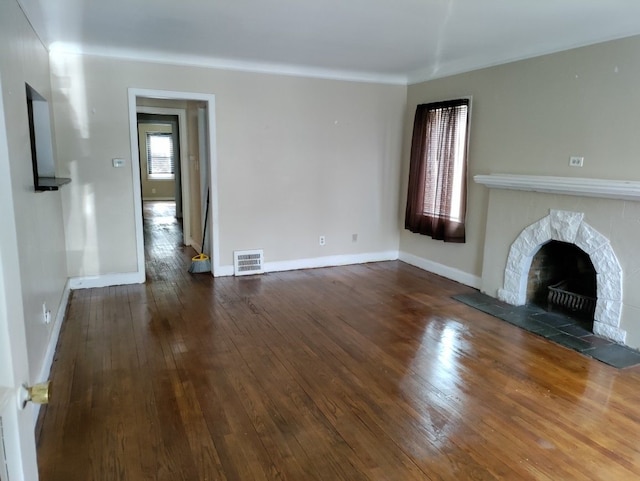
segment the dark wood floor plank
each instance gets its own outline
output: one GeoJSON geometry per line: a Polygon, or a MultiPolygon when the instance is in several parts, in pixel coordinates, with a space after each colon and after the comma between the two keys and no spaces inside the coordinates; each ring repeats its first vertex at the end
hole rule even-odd
{"type": "Polygon", "coordinates": [[[146,284],[73,291],[58,344],[51,375],[54,398],[41,412],[37,430],[40,477],[48,481],[255,480],[307,481],[510,480],[632,480],[640,477],[640,368],[617,370],[450,299],[471,289],[399,262],[389,262],[277,273],[239,278],[215,278],[187,273],[194,251],[181,245],[182,233],[169,203],[145,203],[146,284]]]}

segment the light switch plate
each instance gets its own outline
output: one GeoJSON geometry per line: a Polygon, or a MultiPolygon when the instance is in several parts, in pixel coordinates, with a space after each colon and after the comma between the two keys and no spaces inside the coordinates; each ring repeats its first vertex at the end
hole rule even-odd
{"type": "Polygon", "coordinates": [[[121,158],[113,158],[112,160],[112,164],[114,168],[119,168],[124,166],[125,164],[125,160],[121,158]]]}

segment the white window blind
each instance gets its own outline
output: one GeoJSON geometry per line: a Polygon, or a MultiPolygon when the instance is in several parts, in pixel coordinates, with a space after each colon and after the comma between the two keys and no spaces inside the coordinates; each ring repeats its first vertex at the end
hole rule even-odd
{"type": "Polygon", "coordinates": [[[147,149],[147,174],[149,179],[173,179],[175,172],[173,142],[172,133],[156,132],[147,132],[147,139],[146,143],[147,149]]]}
{"type": "Polygon", "coordinates": [[[463,177],[467,136],[467,127],[468,105],[464,104],[453,106],[435,108],[429,111],[427,136],[428,152],[425,167],[424,201],[423,210],[424,215],[438,216],[448,218],[455,221],[461,221],[463,185],[463,177]],[[441,171],[448,171],[444,176],[441,171]]]}

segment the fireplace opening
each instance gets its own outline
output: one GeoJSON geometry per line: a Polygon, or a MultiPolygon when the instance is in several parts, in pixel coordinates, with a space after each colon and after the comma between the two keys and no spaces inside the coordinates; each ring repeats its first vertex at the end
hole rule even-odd
{"type": "Polygon", "coordinates": [[[533,258],[528,276],[527,291],[527,303],[532,303],[546,310],[563,312],[573,317],[586,327],[592,332],[597,293],[597,283],[596,272],[588,254],[574,244],[552,240],[542,246],[533,258]]]}

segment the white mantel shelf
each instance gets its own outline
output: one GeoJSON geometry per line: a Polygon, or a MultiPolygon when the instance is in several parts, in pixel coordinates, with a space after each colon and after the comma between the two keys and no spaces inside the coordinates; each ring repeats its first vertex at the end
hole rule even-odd
{"type": "Polygon", "coordinates": [[[474,176],[474,181],[490,188],[529,191],[579,196],[640,201],[640,182],[636,181],[611,180],[601,179],[564,177],[508,174],[491,174],[474,176]]]}

